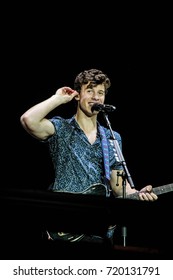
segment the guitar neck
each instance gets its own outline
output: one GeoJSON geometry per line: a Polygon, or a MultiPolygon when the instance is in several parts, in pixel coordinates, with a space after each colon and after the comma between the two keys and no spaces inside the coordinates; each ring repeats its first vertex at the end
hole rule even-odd
{"type": "Polygon", "coordinates": [[[158,187],[153,188],[153,192],[157,195],[158,195],[169,192],[173,191],[173,183],[169,184],[158,187]]]}
{"type": "MultiPolygon", "coordinates": [[[[157,195],[163,194],[165,193],[172,192],[173,190],[173,183],[165,185],[162,186],[156,187],[153,188],[153,192],[157,195]]],[[[138,193],[132,193],[134,194],[127,195],[127,197],[125,198],[131,199],[135,199],[139,200],[139,198],[138,193]]]]}

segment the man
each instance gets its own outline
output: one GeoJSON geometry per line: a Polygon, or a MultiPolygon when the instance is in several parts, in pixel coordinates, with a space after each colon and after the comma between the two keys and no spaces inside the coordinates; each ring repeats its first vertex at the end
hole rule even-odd
{"type": "MultiPolygon", "coordinates": [[[[110,180],[105,180],[104,155],[102,148],[102,130],[97,118],[99,111],[93,109],[93,104],[104,104],[106,95],[111,83],[107,75],[100,70],[96,69],[90,69],[82,72],[77,75],[74,82],[74,89],[66,86],[59,88],[52,96],[29,109],[21,117],[21,124],[27,132],[37,139],[48,143],[50,153],[54,167],[55,174],[55,178],[50,190],[54,191],[80,193],[85,193],[89,190],[97,192],[97,188],[91,186],[104,185],[106,190],[116,197],[123,195],[123,167],[115,155],[115,148],[112,144],[110,132],[108,128],[103,128],[106,136],[109,154],[110,180]],[[75,115],[68,119],[58,116],[48,119],[47,116],[52,110],[69,102],[75,99],[77,103],[77,110],[75,115]]],[[[137,192],[140,200],[155,201],[157,197],[152,190],[152,185],[145,186],[140,192],[131,187],[126,178],[126,196],[137,192]]],[[[90,238],[84,234],[79,235],[66,233],[54,233],[47,231],[48,239],[55,239],[63,238],[73,242],[86,239],[90,238]]],[[[121,150],[121,137],[119,133],[114,131],[114,135],[118,142],[121,150]]],[[[113,238],[114,227],[110,226],[107,237],[113,238]]]]}

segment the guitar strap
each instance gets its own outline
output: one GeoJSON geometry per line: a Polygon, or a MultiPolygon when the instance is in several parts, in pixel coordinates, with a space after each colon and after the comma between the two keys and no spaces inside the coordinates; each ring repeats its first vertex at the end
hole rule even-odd
{"type": "Polygon", "coordinates": [[[102,148],[103,156],[104,165],[105,173],[105,183],[107,187],[107,192],[106,196],[110,196],[110,172],[109,155],[108,142],[105,131],[103,126],[99,125],[99,129],[101,137],[102,148]]]}

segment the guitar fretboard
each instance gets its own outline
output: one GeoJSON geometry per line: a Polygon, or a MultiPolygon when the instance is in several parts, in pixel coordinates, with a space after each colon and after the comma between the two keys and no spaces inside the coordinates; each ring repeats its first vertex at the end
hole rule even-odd
{"type": "Polygon", "coordinates": [[[172,184],[168,184],[163,186],[153,188],[153,192],[158,195],[161,194],[173,191],[173,182],[172,184]]]}

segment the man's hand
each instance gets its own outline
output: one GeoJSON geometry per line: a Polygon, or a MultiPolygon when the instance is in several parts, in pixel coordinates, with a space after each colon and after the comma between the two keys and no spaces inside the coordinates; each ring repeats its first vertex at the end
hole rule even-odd
{"type": "Polygon", "coordinates": [[[151,185],[147,185],[138,192],[139,198],[140,200],[153,201],[157,200],[158,198],[158,197],[153,191],[153,189],[151,185]]]}
{"type": "Polygon", "coordinates": [[[63,88],[59,88],[56,92],[55,95],[59,97],[61,105],[62,104],[64,104],[70,102],[73,98],[79,94],[78,92],[69,87],[61,87],[63,88]]]}

